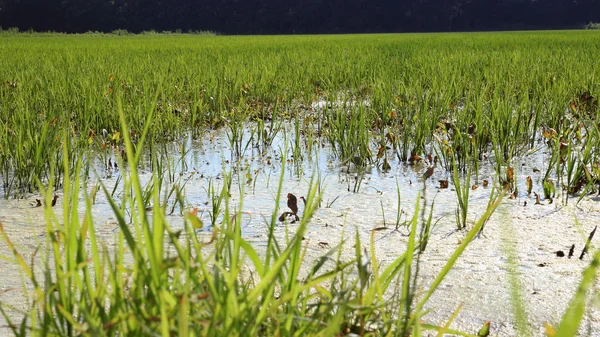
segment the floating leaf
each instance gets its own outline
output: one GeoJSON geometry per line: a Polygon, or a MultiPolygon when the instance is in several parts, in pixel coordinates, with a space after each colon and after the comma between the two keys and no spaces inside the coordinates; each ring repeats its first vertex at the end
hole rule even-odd
{"type": "Polygon", "coordinates": [[[449,183],[447,179],[445,180],[439,180],[440,186],[439,188],[442,189],[447,189],[449,185],[449,183]]]}
{"type": "Polygon", "coordinates": [[[510,184],[513,184],[514,182],[514,169],[512,167],[508,167],[507,170],[507,179],[510,184]]]}
{"type": "Polygon", "coordinates": [[[294,215],[297,215],[298,211],[297,200],[296,196],[290,193],[288,193],[287,196],[287,205],[291,210],[294,215]]]}
{"type": "Polygon", "coordinates": [[[433,175],[434,170],[434,166],[430,166],[432,167],[429,167],[426,171],[423,176],[424,179],[426,180],[433,175]]]}
{"type": "Polygon", "coordinates": [[[377,156],[378,159],[382,158],[385,154],[385,151],[386,149],[384,144],[380,144],[378,151],[377,156]]]}
{"type": "Polygon", "coordinates": [[[417,162],[419,162],[423,159],[421,157],[417,155],[413,152],[409,158],[409,160],[408,160],[410,164],[413,164],[417,162]]]}
{"type": "Polygon", "coordinates": [[[474,124],[470,124],[468,127],[468,131],[467,129],[469,135],[473,135],[475,133],[476,129],[475,125],[474,124]]]}
{"type": "Polygon", "coordinates": [[[295,214],[291,212],[283,212],[279,218],[278,220],[283,223],[288,216],[293,216],[293,218],[292,223],[296,221],[299,221],[299,217],[295,214]]]}
{"type": "Polygon", "coordinates": [[[526,182],[527,190],[528,194],[531,194],[532,188],[532,180],[531,176],[529,176],[526,178],[526,182]]]}

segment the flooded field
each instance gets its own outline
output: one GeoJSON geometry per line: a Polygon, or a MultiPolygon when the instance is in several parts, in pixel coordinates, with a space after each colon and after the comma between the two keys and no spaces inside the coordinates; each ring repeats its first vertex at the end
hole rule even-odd
{"type": "MultiPolygon", "coordinates": [[[[372,238],[374,252],[383,267],[406,251],[412,217],[417,203],[432,213],[433,225],[426,250],[419,256],[418,293],[427,288],[465,236],[467,230],[456,230],[457,201],[454,184],[442,189],[439,182],[449,180],[449,172],[437,169],[426,181],[423,176],[430,165],[424,161],[410,164],[392,160],[386,173],[374,165],[359,173],[353,163],[340,163],[329,144],[318,141],[310,155],[296,162],[289,151],[295,138],[292,125],[284,124],[269,149],[263,150],[253,138],[252,125],[245,128],[242,143],[249,144],[239,156],[233,152],[225,130],[210,130],[200,139],[185,138],[166,145],[164,154],[170,163],[168,183],[161,189],[165,197],[174,186],[181,186],[186,200],[186,207],[182,210],[173,196],[162,206],[172,230],[183,230],[185,214],[194,208],[205,226],[197,231],[198,237],[208,241],[212,235],[212,205],[215,197],[208,192],[214,186],[218,190],[225,184],[224,175],[231,175],[231,208],[241,214],[241,236],[264,255],[269,236],[269,225],[274,212],[280,177],[283,176],[282,193],[306,196],[312,184],[320,186],[321,201],[304,235],[302,244],[309,265],[338,246],[341,260],[350,261],[355,257],[355,234],[359,235],[364,249],[369,250],[372,238]],[[243,209],[237,209],[243,198],[243,209]],[[356,192],[357,180],[362,181],[356,192]]],[[[503,200],[492,217],[459,259],[426,306],[425,322],[443,325],[455,310],[460,309],[450,328],[475,334],[486,321],[490,321],[494,336],[518,336],[518,324],[525,324],[537,335],[544,335],[544,323],[557,325],[579,284],[582,272],[589,264],[590,256],[579,257],[589,235],[600,219],[600,198],[592,196],[567,200],[559,197],[536,204],[536,198],[527,192],[526,177],[531,176],[538,191],[542,175],[537,167],[546,167],[551,154],[543,149],[521,159],[516,179],[520,193],[503,200]],[[517,319],[511,293],[516,292],[523,299],[525,315],[517,319]],[[574,257],[566,257],[572,244],[576,246],[574,257]],[[558,251],[564,252],[565,256],[557,256],[558,251]]],[[[38,193],[22,198],[1,201],[0,221],[13,242],[29,261],[45,241],[44,208],[35,206],[38,193]]],[[[99,193],[91,210],[96,224],[96,238],[111,250],[115,247],[120,229],[106,195],[99,193]]],[[[493,183],[483,188],[483,180],[494,181],[493,164],[484,162],[477,177],[470,178],[478,187],[472,190],[469,198],[468,221],[470,227],[486,211],[493,183]]],[[[119,153],[115,153],[108,162],[95,161],[92,182],[105,184],[117,200],[123,197],[122,174],[128,174],[128,168],[116,165],[119,153]]],[[[17,265],[2,261],[2,293],[0,300],[24,311],[25,302],[19,286],[21,280],[17,265]]],[[[594,306],[584,318],[581,332],[590,336],[600,332],[600,310],[594,306]]],[[[273,233],[282,243],[298,226],[292,216],[277,223],[273,233]]],[[[152,172],[148,166],[139,173],[142,185],[148,186],[152,180],[152,172]]],[[[62,200],[60,192],[55,211],[60,219],[62,200]]],[[[281,213],[287,209],[284,198],[278,205],[281,213]]],[[[223,223],[223,213],[214,217],[217,224],[223,223]]],[[[10,253],[5,246],[0,254],[8,257],[10,253]]],[[[302,217],[303,206],[299,198],[299,213],[302,217]]],[[[18,317],[16,309],[10,316],[18,317]]]]}
{"type": "Polygon", "coordinates": [[[304,36],[293,37],[139,36],[0,34],[0,177],[4,199],[0,200],[0,335],[117,336],[146,334],[212,336],[232,335],[407,336],[594,336],[600,334],[597,274],[600,258],[595,231],[600,217],[599,32],[566,31],[480,34],[368,35],[304,36]]]}

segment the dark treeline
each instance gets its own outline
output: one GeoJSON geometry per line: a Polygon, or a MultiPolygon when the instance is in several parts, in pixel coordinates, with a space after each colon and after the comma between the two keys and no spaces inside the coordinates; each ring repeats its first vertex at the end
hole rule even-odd
{"type": "Polygon", "coordinates": [[[137,32],[153,30],[158,31],[212,31],[227,34],[343,33],[374,32],[452,31],[539,29],[559,29],[578,28],[591,21],[600,21],[600,0],[418,0],[410,1],[388,0],[162,0],[0,0],[0,26],[4,28],[16,27],[21,30],[50,31],[77,33],[89,31],[99,31],[108,32],[119,29],[137,32]]]}

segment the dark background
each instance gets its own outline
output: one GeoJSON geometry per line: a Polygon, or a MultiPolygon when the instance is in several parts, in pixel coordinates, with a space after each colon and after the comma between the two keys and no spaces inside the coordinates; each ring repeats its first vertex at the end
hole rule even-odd
{"type": "Polygon", "coordinates": [[[212,31],[225,34],[355,33],[393,32],[459,31],[549,29],[561,29],[580,28],[589,21],[600,22],[600,0],[416,0],[412,1],[372,0],[142,0],[0,0],[0,26],[4,28],[17,27],[21,30],[50,31],[77,33],[92,31],[108,32],[119,29],[137,32],[152,30],[159,31],[212,31]]]}

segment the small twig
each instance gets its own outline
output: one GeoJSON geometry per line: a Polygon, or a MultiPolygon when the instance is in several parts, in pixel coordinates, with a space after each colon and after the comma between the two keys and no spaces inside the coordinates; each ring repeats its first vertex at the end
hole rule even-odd
{"type": "Polygon", "coordinates": [[[594,230],[591,232],[589,236],[586,244],[584,248],[581,253],[580,257],[578,258],[581,260],[587,252],[588,248],[595,233],[597,228],[597,226],[595,226],[594,230]]]}
{"type": "Polygon", "coordinates": [[[568,257],[569,259],[572,258],[573,254],[574,255],[575,244],[573,244],[570,249],[569,252],[568,257]]]}

